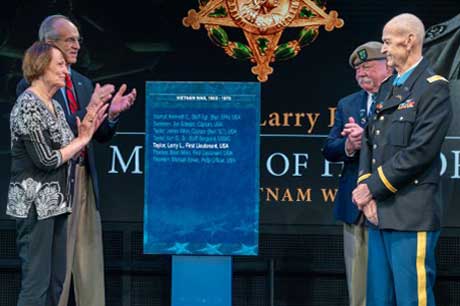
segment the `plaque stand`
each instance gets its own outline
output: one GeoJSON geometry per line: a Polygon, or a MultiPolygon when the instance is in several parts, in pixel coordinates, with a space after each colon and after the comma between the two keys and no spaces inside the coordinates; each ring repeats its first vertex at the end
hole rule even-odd
{"type": "Polygon", "coordinates": [[[171,306],[232,306],[232,260],[231,256],[182,256],[174,255],[172,258],[172,287],[171,306]]]}

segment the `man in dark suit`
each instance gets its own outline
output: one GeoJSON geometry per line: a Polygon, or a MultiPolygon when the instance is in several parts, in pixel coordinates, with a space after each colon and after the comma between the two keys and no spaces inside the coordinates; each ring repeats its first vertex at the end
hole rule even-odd
{"type": "Polygon", "coordinates": [[[377,97],[376,113],[364,133],[360,159],[358,186],[353,192],[353,200],[374,226],[369,228],[367,298],[368,305],[377,306],[435,305],[433,290],[436,275],[435,248],[440,234],[442,201],[440,196],[439,187],[441,163],[439,154],[452,117],[448,81],[430,69],[428,61],[422,57],[422,46],[425,34],[423,23],[413,14],[403,14],[395,17],[386,24],[383,30],[383,51],[389,65],[395,68],[397,74],[383,83],[377,97]]]}
{"type": "Polygon", "coordinates": [[[323,149],[323,153],[327,160],[334,162],[345,162],[339,183],[338,191],[334,205],[334,217],[344,223],[343,232],[345,262],[350,306],[365,306],[367,259],[367,232],[363,224],[362,214],[352,202],[351,193],[355,187],[358,174],[359,154],[363,129],[367,124],[368,118],[374,109],[374,96],[377,92],[382,81],[391,75],[391,69],[387,67],[384,55],[380,52],[382,44],[378,42],[368,42],[356,48],[350,56],[349,61],[350,66],[355,69],[355,78],[361,90],[341,99],[338,104],[334,124],[323,149]]]}
{"type": "MultiPolygon", "coordinates": [[[[62,289],[66,298],[60,300],[60,305],[67,305],[67,299],[70,282],[70,273],[72,273],[77,304],[88,306],[105,306],[104,285],[104,270],[102,248],[102,231],[99,211],[100,199],[93,140],[80,155],[79,166],[75,166],[71,172],[71,188],[75,187],[74,196],[79,198],[78,204],[79,208],[74,207],[68,226],[69,230],[67,252],[68,256],[66,271],[53,271],[57,287],[61,289],[55,295],[60,295],[62,289]],[[77,176],[77,183],[73,177],[76,171],[80,171],[77,176]]],[[[66,17],[61,15],[54,15],[46,18],[42,23],[39,30],[39,40],[54,44],[64,52],[69,66],[69,74],[66,79],[66,87],[58,91],[53,98],[59,102],[65,111],[67,121],[75,135],[77,131],[77,117],[83,118],[86,113],[86,109],[90,104],[110,100],[114,91],[114,86],[109,84],[101,87],[98,83],[95,88],[88,78],[70,67],[77,62],[81,39],[77,26],[66,17]]],[[[92,138],[99,142],[109,141],[115,133],[120,113],[129,109],[134,103],[136,96],[136,89],[125,95],[127,85],[123,84],[111,100],[107,118],[101,125],[92,138]]],[[[23,80],[17,85],[17,95],[21,94],[29,85],[23,80]]]]}

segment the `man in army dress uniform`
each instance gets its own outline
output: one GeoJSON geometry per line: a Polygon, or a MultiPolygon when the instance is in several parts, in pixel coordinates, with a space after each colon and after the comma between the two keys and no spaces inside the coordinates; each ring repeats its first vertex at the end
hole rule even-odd
{"type": "Polygon", "coordinates": [[[427,60],[422,57],[422,47],[425,34],[423,23],[416,16],[409,14],[401,14],[392,19],[384,26],[382,38],[383,42],[382,52],[387,58],[387,63],[395,68],[397,74],[382,84],[377,99],[376,113],[368,125],[363,137],[360,159],[358,186],[353,192],[353,200],[364,213],[369,222],[373,225],[369,228],[368,259],[367,306],[384,306],[435,305],[433,290],[436,269],[435,256],[435,247],[440,234],[441,200],[439,191],[440,169],[441,165],[439,154],[452,117],[447,80],[431,71],[427,60]]]}

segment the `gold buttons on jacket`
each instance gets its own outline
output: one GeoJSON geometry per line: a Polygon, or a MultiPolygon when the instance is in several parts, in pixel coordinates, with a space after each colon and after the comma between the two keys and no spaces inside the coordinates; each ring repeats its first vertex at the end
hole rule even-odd
{"type": "Polygon", "coordinates": [[[382,115],[379,120],[382,121],[384,120],[384,116],[382,115]]]}
{"type": "Polygon", "coordinates": [[[372,162],[373,165],[374,163],[375,165],[376,161],[373,157],[372,162]]]}

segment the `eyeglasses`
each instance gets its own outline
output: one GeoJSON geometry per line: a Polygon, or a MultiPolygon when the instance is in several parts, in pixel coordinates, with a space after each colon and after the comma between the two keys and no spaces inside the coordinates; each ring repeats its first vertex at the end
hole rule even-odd
{"type": "Polygon", "coordinates": [[[70,38],[61,39],[57,39],[58,42],[60,40],[67,44],[77,44],[75,43],[82,44],[83,42],[83,37],[68,37],[70,38]]]}

